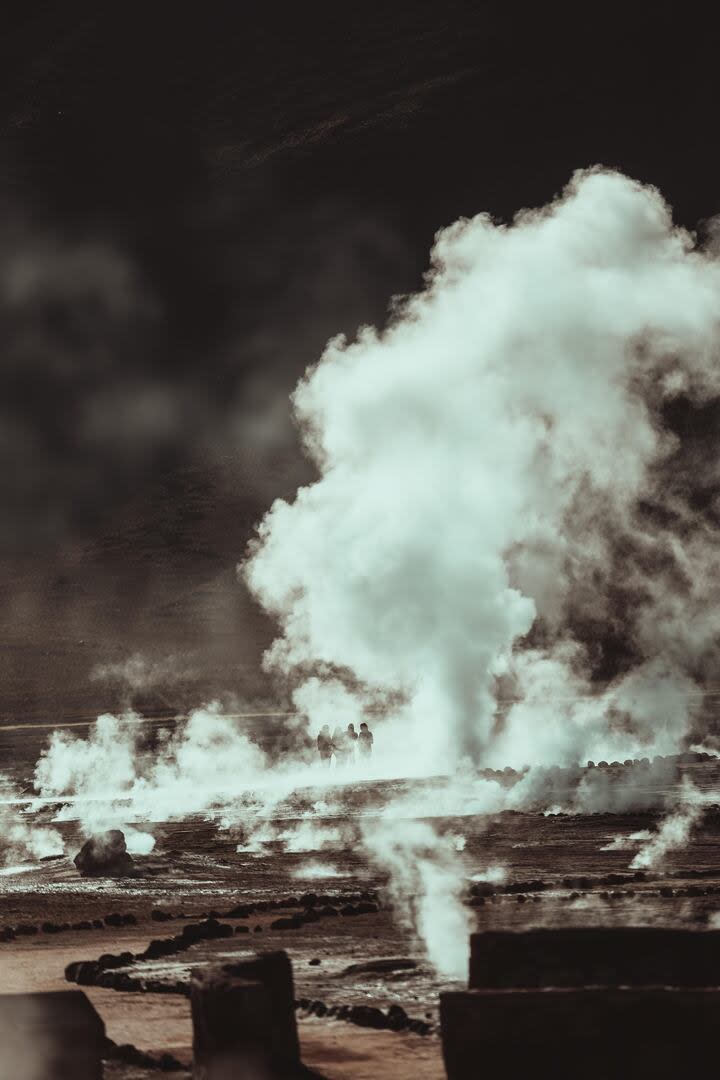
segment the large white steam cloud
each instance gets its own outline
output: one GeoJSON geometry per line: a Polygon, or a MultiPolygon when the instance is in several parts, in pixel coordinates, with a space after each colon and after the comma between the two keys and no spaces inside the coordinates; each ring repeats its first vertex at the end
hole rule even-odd
{"type": "Polygon", "coordinates": [[[450,769],[460,760],[560,761],[649,749],[669,752],[690,726],[698,664],[718,631],[717,608],[706,595],[717,558],[701,527],[670,532],[641,518],[639,506],[663,498],[664,470],[678,442],[662,425],[662,405],[680,393],[699,403],[718,394],[720,265],[695,248],[691,235],[675,227],[659,193],[610,171],[577,173],[563,197],[542,211],[523,211],[509,227],[483,216],[461,221],[438,234],[424,291],[397,304],[387,330],[362,329],[355,342],[334,339],[294,393],[295,409],[306,447],[321,475],[290,503],[278,500],[265,518],[245,569],[251,589],[283,627],[266,663],[298,682],[297,700],[314,723],[341,696],[343,720],[357,720],[366,704],[385,703],[393,722],[383,730],[384,750],[410,769],[450,769]],[[634,556],[624,568],[628,579],[637,578],[638,599],[628,619],[639,662],[604,694],[591,694],[589,650],[574,634],[572,612],[609,618],[618,544],[632,550],[644,546],[656,580],[634,556]],[[501,719],[495,706],[498,681],[520,699],[501,719]],[[538,637],[532,648],[521,648],[531,628],[538,637]],[[669,586],[674,571],[683,578],[683,590],[669,586]]]}
{"type": "MultiPolygon", "coordinates": [[[[514,787],[479,777],[474,765],[562,764],[669,753],[679,748],[698,716],[703,680],[712,674],[720,621],[720,563],[712,518],[697,510],[688,492],[696,480],[692,456],[664,423],[664,408],[679,396],[698,406],[720,395],[720,265],[675,226],[659,193],[608,171],[578,173],[560,200],[505,227],[482,215],[439,233],[424,291],[396,304],[387,330],[363,329],[353,344],[336,338],[298,387],[293,400],[305,445],[320,475],[291,502],[277,501],[263,522],[243,571],[253,592],[280,624],[281,633],[265,658],[268,666],[293,683],[296,708],[316,730],[374,717],[375,754],[344,771],[289,758],[274,764],[216,707],[199,710],[152,754],[142,750],[137,718],[102,717],[87,741],[57,734],[38,765],[35,784],[46,797],[75,796],[62,817],[79,816],[87,829],[223,809],[225,824],[241,823],[248,833],[238,850],[260,852],[270,840],[294,851],[327,851],[335,839],[313,819],[282,832],[274,819],[283,800],[301,786],[323,791],[357,777],[448,774],[444,787],[387,801],[387,788],[358,826],[366,851],[390,876],[389,895],[439,971],[453,977],[465,974],[468,926],[463,859],[453,841],[419,818],[556,804],[577,810],[626,807],[635,795],[619,792],[603,770],[570,770],[558,795],[554,773],[532,768],[514,787]],[[621,624],[625,660],[602,682],[593,644],[621,624]]],[[[688,799],[635,856],[635,865],[655,866],[688,837],[701,811],[688,799]]]]}

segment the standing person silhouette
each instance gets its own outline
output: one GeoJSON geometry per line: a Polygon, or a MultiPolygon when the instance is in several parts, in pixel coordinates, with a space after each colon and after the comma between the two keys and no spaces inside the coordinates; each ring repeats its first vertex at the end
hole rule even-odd
{"type": "Polygon", "coordinates": [[[344,734],[346,749],[346,762],[353,762],[355,758],[355,749],[358,739],[358,735],[355,730],[353,723],[349,723],[346,731],[344,734]]]}
{"type": "Polygon", "coordinates": [[[347,759],[347,754],[345,734],[338,725],[334,730],[332,736],[332,752],[335,757],[335,766],[339,767],[344,764],[347,759]]]}
{"type": "Polygon", "coordinates": [[[372,732],[369,730],[367,722],[363,722],[360,726],[360,730],[358,738],[358,747],[360,757],[367,758],[371,756],[373,747],[374,738],[372,732]]]}
{"type": "Polygon", "coordinates": [[[322,728],[317,737],[317,746],[320,759],[322,764],[329,768],[331,760],[333,745],[332,738],[330,732],[329,725],[325,724],[322,728]]]}

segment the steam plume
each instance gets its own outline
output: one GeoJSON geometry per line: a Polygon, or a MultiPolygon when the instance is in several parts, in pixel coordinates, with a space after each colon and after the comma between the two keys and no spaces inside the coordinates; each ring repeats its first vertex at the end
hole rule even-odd
{"type": "Polygon", "coordinates": [[[421,768],[450,769],[464,756],[480,761],[494,752],[534,760],[577,760],[590,749],[675,747],[694,721],[693,681],[708,671],[719,607],[707,597],[717,559],[707,520],[693,509],[678,480],[689,454],[664,420],[668,404],[680,400],[700,405],[716,397],[720,266],[677,227],[657,190],[599,169],[577,174],[561,198],[546,209],[520,212],[512,226],[497,225],[486,215],[458,222],[438,234],[424,292],[397,302],[387,329],[363,328],[354,343],[335,338],[295,391],[295,409],[306,447],[321,476],[291,502],[277,501],[262,523],[245,570],[251,589],[283,627],[265,662],[299,683],[298,698],[312,720],[328,675],[345,686],[349,714],[383,701],[394,721],[384,732],[386,750],[421,768]],[[608,663],[595,644],[619,622],[624,628],[624,658],[604,695],[592,682],[608,663]],[[521,700],[502,718],[495,709],[499,681],[521,700]]]}
{"type": "Polygon", "coordinates": [[[365,845],[374,861],[389,872],[389,891],[397,916],[422,942],[430,961],[439,973],[458,980],[466,977],[469,953],[470,913],[462,902],[461,895],[466,886],[466,875],[453,837],[439,835],[431,825],[418,821],[394,822],[380,819],[365,825],[363,838],[365,845]]]}
{"type": "Polygon", "coordinates": [[[702,817],[705,807],[701,794],[687,779],[681,790],[677,808],[662,821],[656,833],[652,835],[636,854],[630,864],[631,869],[656,869],[662,866],[667,854],[686,845],[693,829],[702,817]]]}
{"type": "Polygon", "coordinates": [[[56,830],[35,824],[32,819],[21,812],[17,804],[18,792],[8,779],[0,775],[0,860],[4,865],[30,858],[40,858],[63,853],[63,840],[56,830]]]}

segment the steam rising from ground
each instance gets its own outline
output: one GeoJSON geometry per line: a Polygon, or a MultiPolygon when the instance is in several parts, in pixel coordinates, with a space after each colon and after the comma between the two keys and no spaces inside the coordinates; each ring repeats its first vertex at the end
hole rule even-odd
{"type": "MultiPolygon", "coordinates": [[[[369,707],[386,709],[385,750],[412,771],[453,770],[465,759],[488,765],[558,764],[674,751],[698,718],[698,684],[713,668],[718,623],[716,530],[686,491],[697,464],[664,420],[670,402],[705,404],[719,395],[720,266],[677,227],[659,193],[613,172],[595,170],[577,174],[562,197],[544,210],[521,212],[509,228],[483,214],[438,233],[424,292],[399,302],[385,331],[363,328],[353,344],[337,337],[298,387],[294,399],[298,424],[320,478],[289,503],[278,500],[264,520],[245,569],[248,584],[283,630],[266,656],[267,666],[296,681],[295,702],[317,728],[332,715],[357,724],[369,707]],[[620,635],[623,660],[602,692],[594,689],[609,661],[596,643],[620,635]]],[[[372,855],[391,870],[397,904],[448,973],[461,973],[466,935],[448,843],[419,822],[416,829],[377,828],[364,834],[372,855]],[[440,902],[454,925],[438,923],[431,913],[440,902]]],[[[687,835],[694,819],[689,806],[668,821],[632,864],[649,866],[687,835]]],[[[573,793],[574,801],[593,805],[603,791],[590,779],[573,793]]],[[[513,796],[528,799],[539,782],[532,771],[513,796]]],[[[703,480],[713,484],[714,461],[703,480]]]]}
{"type": "Polygon", "coordinates": [[[35,769],[35,786],[45,798],[73,794],[82,800],[68,809],[67,817],[80,817],[87,831],[101,830],[115,826],[118,820],[164,820],[199,812],[231,802],[262,774],[266,758],[260,748],[238,731],[236,724],[215,705],[193,712],[175,732],[166,734],[157,748],[142,750],[143,724],[133,712],[117,717],[109,713],[99,717],[87,740],[66,731],[54,732],[35,769]],[[123,807],[113,806],[113,799],[122,801],[123,807]]]}
{"type": "Polygon", "coordinates": [[[673,479],[683,465],[679,442],[664,424],[664,406],[682,396],[700,404],[718,395],[720,267],[677,228],[659,194],[618,174],[597,170],[577,175],[561,199],[547,209],[521,212],[511,227],[494,224],[486,214],[458,222],[438,235],[424,292],[399,302],[387,330],[363,329],[353,344],[336,338],[295,391],[296,416],[320,479],[299,491],[293,504],[278,500],[264,520],[246,568],[247,582],[284,631],[267,655],[267,665],[300,681],[296,699],[315,723],[331,697],[354,722],[368,704],[384,703],[391,718],[385,740],[419,768],[452,768],[464,755],[478,761],[562,763],[645,748],[666,752],[679,742],[693,718],[694,679],[707,664],[718,627],[718,607],[708,594],[717,558],[708,523],[691,510],[673,479]],[[627,650],[636,663],[603,694],[592,693],[596,643],[621,616],[627,625],[627,650]],[[496,701],[499,686],[516,702],[499,718],[496,701]]]}
{"type": "Polygon", "coordinates": [[[705,804],[701,794],[687,779],[681,789],[677,808],[664,819],[656,833],[651,836],[634,857],[630,864],[630,869],[656,869],[663,865],[666,855],[671,852],[686,845],[690,837],[692,830],[702,817],[705,809],[705,804]]]}
{"type": "Polygon", "coordinates": [[[426,822],[405,822],[399,829],[397,823],[380,820],[366,824],[364,831],[365,844],[375,861],[390,872],[390,893],[398,918],[414,931],[424,946],[429,960],[440,973],[451,978],[460,980],[466,977],[469,955],[469,936],[472,925],[470,913],[463,905],[461,895],[465,885],[465,874],[453,837],[440,835],[426,822]]]}
{"type": "Polygon", "coordinates": [[[63,853],[63,841],[57,830],[37,825],[32,819],[27,817],[18,807],[19,794],[13,785],[5,778],[0,775],[0,862],[5,865],[28,858],[35,859],[63,853]]]}
{"type": "MultiPolygon", "coordinates": [[[[360,767],[365,777],[448,775],[431,800],[403,795],[359,823],[370,859],[389,871],[394,908],[415,932],[437,969],[455,978],[466,974],[468,919],[460,897],[465,877],[456,840],[417,818],[444,813],[486,813],[540,805],[580,811],[627,808],[635,796],[599,769],[581,773],[578,762],[671,753],[702,723],[701,685],[717,671],[715,642],[720,631],[715,508],[716,456],[681,438],[666,420],[671,408],[708,406],[719,395],[720,266],[672,221],[659,192],[603,170],[577,174],[561,199],[504,227],[483,214],[438,233],[424,292],[397,302],[387,330],[362,329],[355,343],[334,339],[294,393],[297,422],[320,477],[289,502],[277,501],[262,523],[244,570],[250,588],[282,627],[265,663],[294,686],[294,702],[311,731],[376,718],[376,755],[360,767]],[[513,786],[478,777],[475,766],[535,765],[513,786]],[[543,765],[572,766],[561,778],[543,765]]],[[[197,711],[152,753],[140,749],[135,718],[103,716],[87,741],[57,733],[37,767],[36,784],[45,795],[81,794],[71,812],[91,827],[224,808],[224,822],[247,824],[246,852],[280,840],[291,850],[321,851],[326,845],[315,823],[284,836],[271,818],[283,799],[303,784],[326,790],[343,781],[342,772],[291,760],[274,765],[215,707],[197,711]],[[108,792],[124,801],[107,809],[108,792]]],[[[696,805],[690,799],[636,855],[633,865],[655,866],[672,844],[687,840],[696,805]]]]}

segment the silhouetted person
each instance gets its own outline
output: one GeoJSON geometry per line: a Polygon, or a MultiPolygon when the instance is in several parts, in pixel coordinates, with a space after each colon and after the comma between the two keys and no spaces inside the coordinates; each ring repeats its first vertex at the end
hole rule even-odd
{"type": "Polygon", "coordinates": [[[336,766],[343,764],[347,759],[347,750],[345,734],[338,725],[334,730],[332,736],[332,752],[335,756],[336,766]]]}
{"type": "Polygon", "coordinates": [[[355,730],[353,723],[349,723],[344,735],[346,750],[346,761],[350,762],[354,760],[355,756],[355,747],[358,740],[358,735],[355,730]]]}
{"type": "Polygon", "coordinates": [[[361,757],[371,757],[374,738],[372,733],[369,729],[367,723],[363,722],[360,726],[360,730],[358,738],[358,749],[361,757]]]}
{"type": "Polygon", "coordinates": [[[333,750],[333,741],[330,732],[329,725],[325,724],[322,728],[317,737],[317,746],[321,762],[329,767],[333,750]]]}

